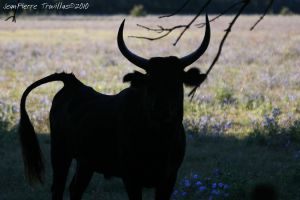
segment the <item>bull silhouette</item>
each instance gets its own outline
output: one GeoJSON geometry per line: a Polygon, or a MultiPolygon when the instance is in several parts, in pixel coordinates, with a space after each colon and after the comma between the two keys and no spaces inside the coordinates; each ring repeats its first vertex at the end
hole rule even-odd
{"type": "Polygon", "coordinates": [[[210,28],[209,21],[206,14],[206,27],[204,39],[196,51],[182,58],[178,58],[174,56],[145,59],[131,52],[126,46],[123,39],[124,20],[119,29],[117,40],[120,51],[133,64],[143,69],[147,73],[135,72],[125,75],[123,81],[130,82],[130,86],[115,95],[107,95],[99,93],[79,81],[73,74],[59,73],[50,75],[35,82],[26,89],[21,98],[21,103],[19,131],[26,175],[30,182],[43,182],[44,167],[41,152],[36,135],[25,108],[26,99],[31,90],[43,84],[54,81],[62,81],[65,85],[54,97],[50,113],[51,159],[53,171],[52,200],[62,200],[68,172],[72,159],[76,160],[77,165],[75,174],[70,186],[70,200],[80,200],[94,172],[102,173],[106,178],[113,177],[120,177],[123,181],[130,200],[142,200],[142,187],[155,188],[155,200],[166,200],[170,199],[177,175],[178,170],[183,160],[185,152],[185,132],[182,124],[183,116],[183,103],[184,91],[183,84],[190,86],[199,86],[206,78],[206,74],[201,74],[199,70],[195,68],[185,71],[184,69],[198,59],[207,49],[210,39],[210,28]]]}

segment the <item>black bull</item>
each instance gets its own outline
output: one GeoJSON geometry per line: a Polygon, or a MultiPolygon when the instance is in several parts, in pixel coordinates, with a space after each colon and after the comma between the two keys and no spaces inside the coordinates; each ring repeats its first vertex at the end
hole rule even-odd
{"type": "Polygon", "coordinates": [[[170,199],[177,175],[178,170],[182,162],[185,152],[185,135],[182,123],[183,115],[183,84],[191,86],[199,86],[207,76],[194,68],[185,72],[184,68],[197,60],[205,51],[209,45],[210,31],[208,18],[206,15],[206,29],[204,38],[199,48],[194,52],[182,58],[173,57],[158,57],[147,60],[132,53],[126,46],[123,40],[123,34],[124,20],[119,29],[118,36],[118,46],[123,55],[134,64],[145,70],[146,74],[138,72],[127,74],[124,78],[123,82],[130,82],[131,86],[114,95],[107,95],[99,93],[82,83],[72,74],[53,74],[35,82],[26,89],[21,99],[21,115],[19,129],[26,176],[30,182],[42,182],[44,170],[41,152],[34,129],[30,121],[25,107],[26,99],[30,91],[42,84],[54,81],[62,81],[65,85],[54,97],[50,113],[51,145],[51,159],[53,171],[52,200],[62,200],[69,167],[72,159],[76,159],[77,163],[76,172],[70,186],[70,200],[80,199],[94,172],[102,173],[106,178],[114,176],[122,178],[130,200],[142,200],[142,187],[151,187],[156,189],[156,200],[166,200],[170,199]]]}

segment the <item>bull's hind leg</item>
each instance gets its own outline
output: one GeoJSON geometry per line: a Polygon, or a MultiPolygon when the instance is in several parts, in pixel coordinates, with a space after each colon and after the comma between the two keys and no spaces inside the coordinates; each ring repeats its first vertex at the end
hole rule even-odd
{"type": "Polygon", "coordinates": [[[83,194],[89,183],[91,179],[93,174],[93,170],[90,169],[90,168],[83,164],[77,161],[77,166],[76,171],[70,186],[70,200],[81,200],[83,194]]]}
{"type": "Polygon", "coordinates": [[[142,200],[142,188],[138,183],[138,181],[133,180],[130,178],[123,178],[123,182],[128,196],[129,200],[142,200]]]}
{"type": "Polygon", "coordinates": [[[53,172],[53,176],[52,193],[52,200],[62,200],[63,198],[63,194],[65,187],[67,177],[69,169],[71,162],[71,157],[67,154],[65,145],[60,141],[54,140],[52,136],[51,143],[51,159],[53,172]]]}
{"type": "Polygon", "coordinates": [[[169,200],[171,197],[176,180],[177,175],[175,173],[175,175],[169,178],[169,180],[165,180],[160,182],[159,186],[156,188],[155,199],[156,200],[169,200]]]}

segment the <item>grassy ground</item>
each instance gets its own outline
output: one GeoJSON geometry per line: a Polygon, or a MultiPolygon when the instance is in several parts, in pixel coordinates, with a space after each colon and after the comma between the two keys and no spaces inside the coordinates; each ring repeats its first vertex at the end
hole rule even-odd
{"type": "MultiPolygon", "coordinates": [[[[192,102],[186,97],[184,122],[188,135],[188,148],[185,161],[180,172],[174,199],[207,199],[212,195],[216,199],[248,199],[252,187],[258,183],[271,183],[276,187],[282,200],[299,200],[300,174],[300,125],[299,121],[300,111],[300,16],[283,17],[269,16],[251,33],[248,29],[258,16],[242,16],[229,38],[222,55],[207,81],[201,86],[192,102]]],[[[15,23],[0,22],[0,158],[0,199],[50,199],[51,169],[49,159],[48,114],[53,96],[62,85],[58,83],[51,83],[33,91],[28,100],[27,106],[34,125],[39,135],[48,166],[45,186],[31,189],[24,180],[21,155],[15,128],[18,121],[20,95],[30,83],[51,73],[65,71],[72,72],[84,82],[101,92],[112,94],[127,86],[121,82],[123,75],[135,69],[119,52],[115,39],[118,27],[124,16],[114,16],[112,17],[59,17],[21,18],[15,23]]],[[[179,32],[173,34],[168,38],[155,43],[126,37],[126,42],[133,51],[145,57],[174,55],[183,56],[194,50],[202,39],[204,29],[191,29],[175,48],[171,45],[179,32]]],[[[117,178],[107,182],[100,175],[96,175],[89,186],[84,199],[125,199],[126,195],[121,183],[117,178]]],[[[205,55],[193,65],[205,72],[213,58],[230,17],[225,17],[212,25],[212,36],[211,45],[205,55]]],[[[155,17],[137,18],[128,17],[125,26],[125,35],[148,35],[151,34],[135,27],[136,23],[153,26],[159,23],[155,17]]],[[[191,16],[162,20],[166,26],[187,22],[191,16]]],[[[147,193],[145,198],[150,199],[152,193],[147,193]]],[[[187,87],[186,94],[191,90],[187,87]]]]}

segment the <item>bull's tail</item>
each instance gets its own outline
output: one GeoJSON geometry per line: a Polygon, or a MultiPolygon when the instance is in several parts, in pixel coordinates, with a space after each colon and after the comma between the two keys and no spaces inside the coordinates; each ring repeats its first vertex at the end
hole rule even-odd
{"type": "Polygon", "coordinates": [[[31,184],[39,182],[43,184],[44,172],[44,165],[40,147],[35,133],[34,128],[30,120],[25,107],[27,95],[35,88],[43,84],[54,81],[62,81],[66,85],[69,81],[71,77],[75,78],[73,75],[62,73],[59,74],[55,73],[39,80],[31,84],[25,91],[22,96],[20,106],[20,119],[18,132],[19,132],[22,151],[25,171],[25,175],[28,180],[31,184]]]}

